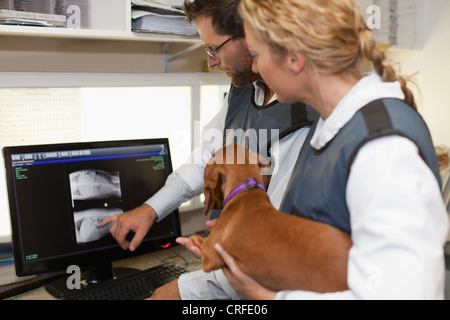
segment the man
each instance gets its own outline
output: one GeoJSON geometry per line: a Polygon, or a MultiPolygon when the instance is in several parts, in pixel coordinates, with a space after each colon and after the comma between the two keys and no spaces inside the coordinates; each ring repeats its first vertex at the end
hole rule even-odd
{"type": "MultiPolygon", "coordinates": [[[[208,55],[208,63],[211,68],[215,67],[226,74],[232,81],[232,86],[222,109],[204,129],[204,133],[211,129],[223,131],[223,141],[215,139],[201,144],[199,152],[194,151],[190,161],[172,174],[163,188],[143,205],[131,211],[103,220],[102,225],[113,222],[110,232],[124,250],[135,250],[153,224],[161,220],[185,201],[202,192],[204,167],[213,153],[224,145],[237,142],[263,154],[270,149],[272,162],[279,168],[284,168],[272,175],[268,193],[274,206],[279,207],[294,164],[314,116],[303,104],[297,105],[279,104],[272,90],[261,81],[259,75],[252,72],[252,59],[245,45],[243,24],[237,12],[239,0],[195,0],[185,2],[185,8],[189,21],[195,23],[202,42],[208,55]],[[259,136],[244,134],[250,130],[255,132],[270,131],[267,135],[259,136]],[[135,233],[134,237],[129,243],[125,237],[131,230],[135,233]],[[278,133],[273,140],[273,130],[278,133]]],[[[208,275],[201,271],[181,276],[180,281],[175,281],[157,290],[152,298],[182,299],[197,299],[240,298],[229,285],[221,272],[214,272],[208,275]]],[[[188,239],[180,239],[180,243],[190,246],[188,239]]]]}

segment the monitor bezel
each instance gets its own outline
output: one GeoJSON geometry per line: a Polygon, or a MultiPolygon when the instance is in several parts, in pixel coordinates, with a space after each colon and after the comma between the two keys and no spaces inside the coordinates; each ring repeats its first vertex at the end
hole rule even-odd
{"type": "Polygon", "coordinates": [[[62,150],[71,150],[149,145],[162,144],[167,146],[168,159],[167,168],[169,176],[173,171],[169,142],[168,138],[158,138],[156,139],[118,140],[110,141],[78,142],[67,143],[49,144],[18,146],[8,146],[3,148],[3,152],[11,227],[11,236],[15,267],[17,276],[21,277],[26,276],[44,274],[55,272],[64,271],[71,265],[76,265],[82,268],[112,263],[114,261],[125,259],[152,252],[166,249],[168,247],[177,246],[176,239],[181,236],[181,228],[178,208],[174,210],[166,219],[170,217],[174,218],[176,232],[171,236],[161,239],[144,240],[140,246],[133,252],[128,250],[124,250],[117,244],[110,248],[99,250],[97,249],[65,256],[33,261],[24,262],[24,255],[22,251],[18,210],[15,201],[15,195],[11,190],[14,183],[14,176],[11,155],[16,154],[62,150]]]}

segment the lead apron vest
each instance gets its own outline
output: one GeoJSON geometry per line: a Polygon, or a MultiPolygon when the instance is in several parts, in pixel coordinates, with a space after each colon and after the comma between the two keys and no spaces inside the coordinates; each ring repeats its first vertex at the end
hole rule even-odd
{"type": "Polygon", "coordinates": [[[249,149],[259,153],[264,156],[269,155],[269,151],[272,143],[303,127],[310,126],[319,116],[315,110],[302,103],[290,104],[286,104],[275,101],[266,106],[260,107],[255,103],[255,89],[253,84],[243,87],[239,87],[231,86],[229,97],[229,105],[224,128],[223,145],[236,144],[240,144],[245,146],[249,149]]]}
{"type": "Polygon", "coordinates": [[[381,99],[371,103],[361,109],[323,149],[317,150],[311,147],[310,142],[315,130],[316,125],[311,130],[300,153],[289,184],[282,206],[282,211],[331,225],[351,235],[349,211],[346,202],[346,195],[347,183],[353,161],[361,147],[367,142],[382,137],[396,135],[408,138],[416,144],[420,151],[421,156],[431,169],[440,185],[439,165],[429,131],[425,123],[417,111],[403,101],[395,99],[381,99]]]}

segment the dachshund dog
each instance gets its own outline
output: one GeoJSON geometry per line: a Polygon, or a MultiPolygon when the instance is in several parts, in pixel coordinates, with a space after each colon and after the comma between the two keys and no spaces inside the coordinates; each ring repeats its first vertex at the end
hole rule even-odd
{"type": "Polygon", "coordinates": [[[224,262],[215,250],[214,246],[217,242],[234,258],[238,267],[266,288],[276,291],[287,290],[302,290],[322,293],[343,291],[347,290],[347,268],[348,254],[352,243],[349,235],[329,225],[303,218],[297,217],[280,212],[273,207],[264,189],[265,180],[261,174],[260,156],[239,145],[222,147],[209,162],[205,170],[204,190],[205,200],[205,215],[213,208],[224,209],[207,239],[197,235],[190,237],[194,244],[201,248],[203,269],[207,272],[219,269],[225,266],[224,262]]]}

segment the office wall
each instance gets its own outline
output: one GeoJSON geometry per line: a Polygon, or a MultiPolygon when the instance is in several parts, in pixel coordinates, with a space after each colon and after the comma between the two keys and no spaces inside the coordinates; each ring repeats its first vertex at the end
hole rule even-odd
{"type": "Polygon", "coordinates": [[[423,14],[425,19],[424,31],[425,41],[424,47],[420,50],[411,51],[393,50],[388,51],[388,57],[394,61],[400,62],[401,70],[403,74],[413,74],[418,72],[415,78],[421,93],[416,95],[421,112],[430,127],[435,144],[450,147],[450,101],[449,97],[450,87],[450,80],[449,82],[450,71],[450,1],[446,0],[430,0],[426,2],[425,11],[418,14],[423,14]]]}

